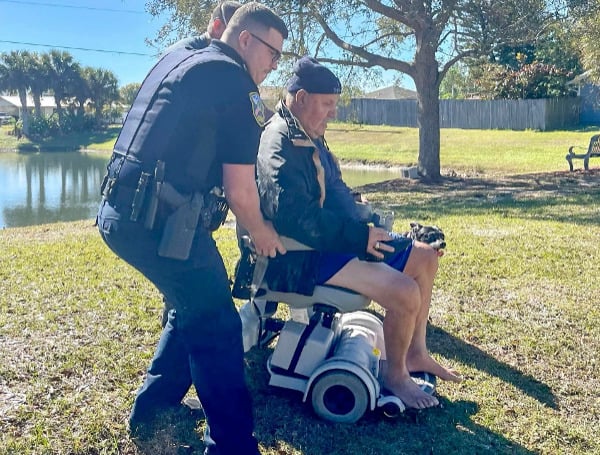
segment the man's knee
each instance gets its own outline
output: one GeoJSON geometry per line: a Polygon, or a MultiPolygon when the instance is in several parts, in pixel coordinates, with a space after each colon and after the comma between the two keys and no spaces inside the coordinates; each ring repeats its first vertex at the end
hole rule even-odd
{"type": "Polygon", "coordinates": [[[417,282],[413,279],[406,276],[403,280],[397,282],[390,286],[391,296],[389,308],[386,308],[387,311],[406,313],[415,313],[419,310],[421,302],[421,293],[417,282]]]}
{"type": "Polygon", "coordinates": [[[425,271],[429,275],[434,276],[437,272],[439,265],[439,258],[437,252],[428,245],[420,242],[416,242],[413,248],[405,269],[405,272],[412,276],[416,273],[425,271]]]}

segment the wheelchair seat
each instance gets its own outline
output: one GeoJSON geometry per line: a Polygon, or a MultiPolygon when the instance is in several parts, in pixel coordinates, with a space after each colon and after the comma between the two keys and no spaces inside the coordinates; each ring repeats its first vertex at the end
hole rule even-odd
{"type": "MultiPolygon", "coordinates": [[[[270,289],[265,279],[265,273],[268,266],[269,258],[264,256],[247,256],[252,248],[248,237],[242,237],[240,244],[242,251],[242,258],[236,272],[233,294],[236,298],[262,299],[266,301],[284,303],[292,309],[309,309],[317,304],[324,305],[335,308],[339,313],[346,313],[366,308],[370,303],[370,299],[360,294],[348,289],[335,286],[323,285],[316,285],[312,295],[307,295],[296,293],[275,291],[270,289]],[[250,292],[244,292],[244,281],[251,283],[249,287],[250,292]],[[243,261],[248,261],[248,269],[242,270],[243,261]]],[[[311,248],[293,239],[281,236],[281,240],[288,251],[307,251],[311,248]]]]}
{"type": "Polygon", "coordinates": [[[265,300],[284,303],[294,309],[302,309],[309,308],[317,303],[333,307],[341,313],[356,311],[364,308],[368,306],[371,301],[366,297],[347,289],[333,286],[321,285],[316,286],[312,295],[308,296],[301,294],[273,291],[269,289],[264,281],[259,289],[265,292],[260,294],[260,298],[265,300]]]}

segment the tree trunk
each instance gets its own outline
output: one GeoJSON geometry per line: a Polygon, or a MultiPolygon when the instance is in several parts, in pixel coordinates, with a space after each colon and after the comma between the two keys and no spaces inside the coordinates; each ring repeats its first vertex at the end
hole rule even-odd
{"type": "Polygon", "coordinates": [[[54,96],[56,107],[56,112],[58,116],[59,120],[59,127],[62,132],[63,122],[63,110],[61,104],[62,94],[57,94],[55,90],[54,96]]]}
{"type": "Polygon", "coordinates": [[[20,113],[19,113],[22,124],[22,128],[23,134],[27,136],[29,133],[29,114],[27,104],[27,95],[25,89],[19,89],[18,91],[21,107],[20,113]]]}
{"type": "Polygon", "coordinates": [[[434,89],[430,86],[420,89],[417,87],[417,121],[419,129],[419,150],[418,167],[420,175],[426,180],[430,180],[434,181],[441,179],[440,168],[440,129],[439,106],[439,90],[434,89]]]}
{"type": "Polygon", "coordinates": [[[436,181],[441,179],[440,168],[440,127],[439,104],[439,76],[438,63],[435,56],[436,40],[432,36],[429,42],[425,33],[421,37],[417,37],[417,47],[414,64],[415,72],[414,80],[417,93],[417,122],[419,129],[419,147],[418,170],[423,180],[436,181]]]}
{"type": "Polygon", "coordinates": [[[40,117],[42,116],[43,112],[42,113],[41,102],[41,92],[32,90],[33,91],[31,91],[34,104],[34,115],[40,117]]]}

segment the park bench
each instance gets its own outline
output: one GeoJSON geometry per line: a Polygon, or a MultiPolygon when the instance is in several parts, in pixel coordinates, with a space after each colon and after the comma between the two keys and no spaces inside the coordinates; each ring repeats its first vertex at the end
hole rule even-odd
{"type": "Polygon", "coordinates": [[[592,157],[600,157],[600,133],[591,137],[589,145],[586,153],[582,153],[578,154],[574,152],[574,148],[579,146],[573,146],[569,147],[568,155],[566,155],[566,159],[569,163],[570,171],[573,171],[573,159],[584,159],[584,166],[585,170],[589,170],[589,159],[592,157]]]}

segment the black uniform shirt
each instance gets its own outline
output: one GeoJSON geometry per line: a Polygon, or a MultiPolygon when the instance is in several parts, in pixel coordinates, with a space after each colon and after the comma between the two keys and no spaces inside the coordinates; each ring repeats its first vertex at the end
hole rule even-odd
{"type": "MultiPolygon", "coordinates": [[[[243,61],[234,49],[219,41],[214,41],[203,50],[178,49],[164,56],[144,81],[132,109],[138,111],[137,117],[142,119],[138,127],[134,124],[128,125],[130,113],[123,128],[125,135],[134,136],[132,140],[120,137],[115,149],[127,144],[130,153],[141,161],[147,171],[152,170],[156,160],[163,160],[166,165],[166,180],[181,192],[206,191],[213,187],[222,185],[222,164],[255,164],[261,130],[264,123],[264,105],[258,93],[258,89],[246,69],[243,61]]],[[[134,115],[131,121],[136,122],[134,115]]]]}

